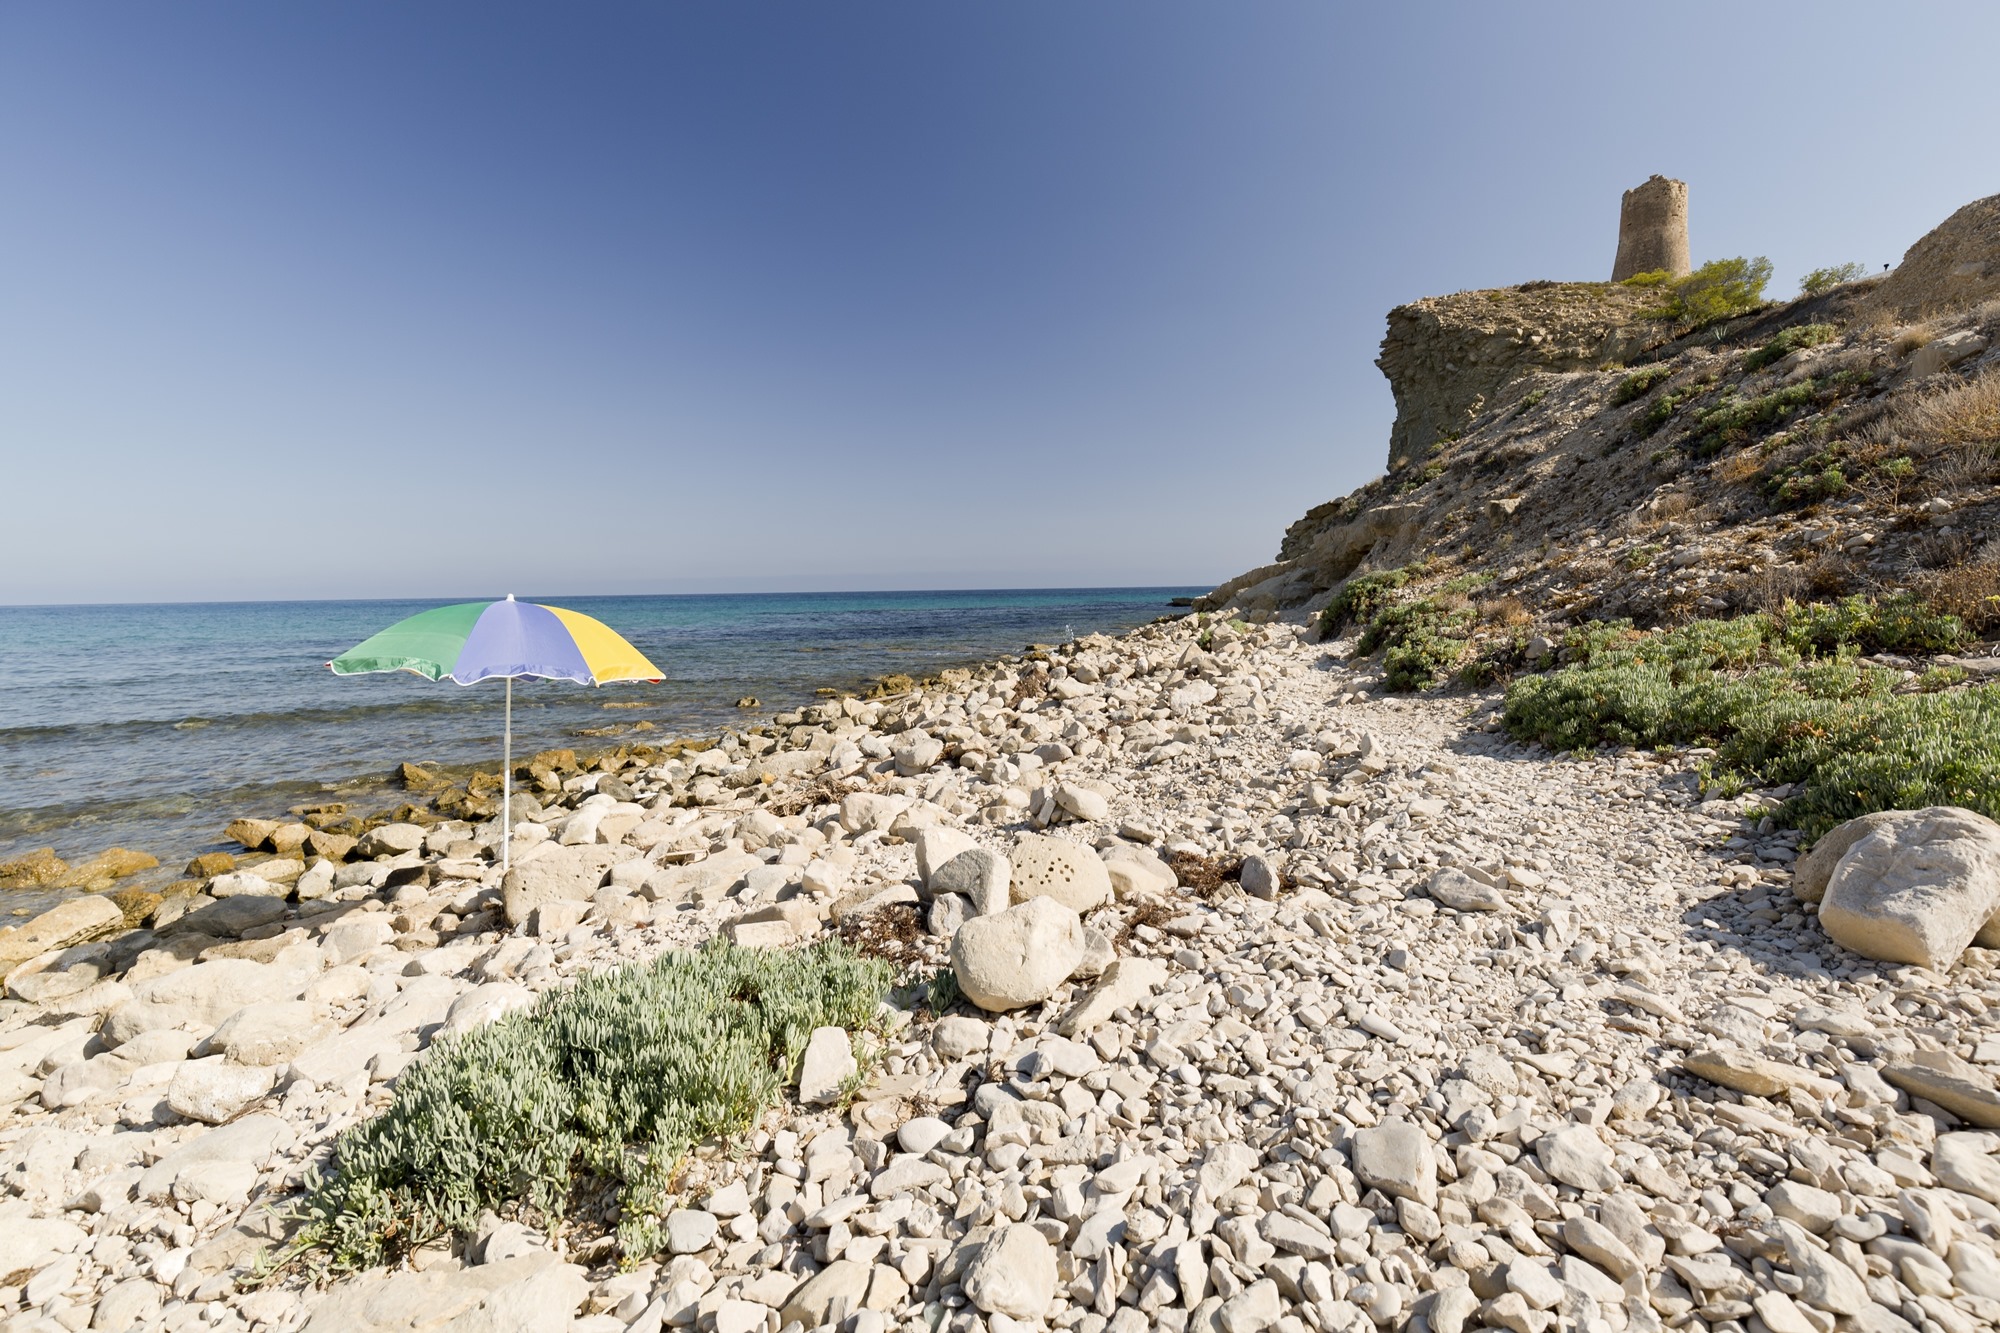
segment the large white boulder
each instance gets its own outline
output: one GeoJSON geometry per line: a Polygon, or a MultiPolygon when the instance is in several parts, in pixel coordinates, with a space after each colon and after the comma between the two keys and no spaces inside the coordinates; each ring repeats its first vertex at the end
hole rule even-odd
{"type": "Polygon", "coordinates": [[[1168,974],[1167,964],[1157,959],[1125,958],[1111,962],[1088,993],[1059,1020],[1056,1031],[1066,1036],[1087,1034],[1110,1019],[1117,1009],[1135,1006],[1155,993],[1165,984],[1168,974]]]}
{"type": "Polygon", "coordinates": [[[1966,946],[1976,939],[1986,947],[2000,947],[2000,931],[1992,923],[2000,906],[2000,825],[1974,812],[1954,807],[1933,807],[1922,810],[1889,812],[1849,848],[1832,873],[1818,914],[1822,926],[1833,939],[1853,951],[1878,960],[1915,964],[1942,971],[1950,968],[1966,946]]]}
{"type": "Polygon", "coordinates": [[[441,1036],[459,1035],[485,1026],[509,1014],[526,1010],[534,1005],[535,995],[527,987],[516,982],[502,980],[481,984],[452,1001],[439,1032],[441,1036]]]}
{"type": "Polygon", "coordinates": [[[839,1101],[845,1082],[857,1072],[858,1065],[848,1032],[837,1026],[822,1026],[814,1030],[803,1053],[799,1083],[799,1099],[802,1105],[820,1105],[839,1101]]]}
{"type": "Polygon", "coordinates": [[[1796,862],[1791,886],[1795,897],[1802,901],[1817,902],[1822,900],[1834,870],[1857,841],[1893,820],[1898,811],[1879,811],[1850,820],[1823,834],[1796,862]]]}
{"type": "Polygon", "coordinates": [[[246,870],[217,875],[209,881],[207,891],[215,899],[225,899],[237,897],[265,897],[281,899],[288,897],[291,891],[289,884],[246,870]]]}
{"type": "Polygon", "coordinates": [[[872,1277],[870,1264],[839,1258],[801,1283],[786,1300],[780,1312],[781,1324],[798,1323],[807,1329],[843,1321],[862,1306],[872,1277]]]}
{"type": "Polygon", "coordinates": [[[32,1217],[27,1206],[19,1201],[0,1207],[0,1282],[15,1284],[24,1282],[37,1270],[52,1262],[60,1255],[81,1249],[89,1240],[86,1232],[64,1219],[32,1217]]]}
{"type": "Polygon", "coordinates": [[[355,850],[356,858],[367,859],[404,854],[420,850],[424,843],[425,831],[421,826],[407,823],[389,823],[363,834],[355,850]]]}
{"type": "Polygon", "coordinates": [[[182,1143],[145,1170],[135,1188],[139,1200],[156,1202],[167,1197],[180,1173],[191,1167],[211,1162],[244,1161],[259,1166],[273,1154],[291,1147],[295,1137],[287,1124],[276,1115],[254,1114],[182,1143]]]}
{"type": "Polygon", "coordinates": [[[1107,797],[1093,787],[1080,782],[1059,784],[1054,793],[1057,806],[1076,819],[1085,822],[1103,821],[1109,817],[1110,809],[1107,797]]]}
{"type": "Polygon", "coordinates": [[[1084,929],[1076,912],[1051,896],[1037,896],[999,913],[973,918],[960,927],[952,942],[952,966],[962,993],[975,1004],[990,1011],[1002,1011],[1041,1002],[1063,983],[1082,959],[1085,947],[1084,929]]]}
{"type": "Polygon", "coordinates": [[[209,1051],[224,1054],[233,1065],[268,1066],[286,1063],[309,1045],[338,1029],[319,1018],[306,1000],[249,1005],[224,1020],[206,1042],[209,1051]]]}
{"type": "Polygon", "coordinates": [[[1350,1146],[1355,1174],[1364,1185],[1379,1189],[1392,1198],[1406,1198],[1429,1207],[1437,1202],[1436,1158],[1430,1139],[1418,1125],[1406,1120],[1386,1120],[1381,1125],[1354,1130],[1350,1146]]]}
{"type": "Polygon", "coordinates": [[[589,901],[614,864],[638,854],[633,848],[594,843],[569,846],[557,846],[511,868],[503,882],[503,905],[508,924],[517,926],[525,923],[537,907],[548,901],[565,900],[589,901]]]}
{"type": "Polygon", "coordinates": [[[934,899],[957,895],[969,901],[976,916],[1004,910],[1010,905],[1011,864],[1007,858],[986,848],[974,847],[960,853],[933,870],[927,886],[934,899]]]}
{"type": "Polygon", "coordinates": [[[0,966],[9,967],[48,951],[62,949],[113,932],[123,924],[123,911],[108,898],[97,895],[84,895],[64,902],[34,918],[23,927],[0,929],[0,966]]]}
{"type": "Polygon", "coordinates": [[[873,792],[855,792],[844,797],[841,804],[840,819],[842,826],[850,833],[860,833],[872,830],[887,831],[896,818],[911,804],[911,798],[873,792]]]}

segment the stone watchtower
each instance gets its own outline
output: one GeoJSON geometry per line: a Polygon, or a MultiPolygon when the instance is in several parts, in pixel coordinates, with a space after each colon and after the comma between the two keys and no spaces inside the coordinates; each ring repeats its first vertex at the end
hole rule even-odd
{"type": "Polygon", "coordinates": [[[1682,181],[1654,175],[1647,182],[1623,193],[1619,240],[1611,281],[1618,282],[1640,273],[1663,270],[1676,277],[1686,275],[1691,269],[1687,224],[1687,184],[1682,181]]]}

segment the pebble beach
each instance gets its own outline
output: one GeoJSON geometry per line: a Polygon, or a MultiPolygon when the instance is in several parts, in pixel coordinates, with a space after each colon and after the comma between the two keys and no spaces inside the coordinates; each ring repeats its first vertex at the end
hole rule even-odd
{"type": "MultiPolygon", "coordinates": [[[[1489,693],[1385,698],[1377,669],[1291,625],[1179,621],[957,672],[897,696],[822,701],[700,751],[538,772],[521,799],[504,877],[498,820],[419,818],[370,828],[342,859],[244,848],[235,865],[131,928],[109,897],[80,897],[0,939],[9,967],[0,1033],[1,1308],[7,1329],[527,1330],[906,1333],[1309,1333],[1369,1329],[1959,1333],[2000,1326],[1999,953],[1969,947],[1949,974],[1861,958],[1829,940],[1794,880],[1814,872],[1761,813],[1770,793],[1703,800],[1695,754],[1558,756],[1508,740],[1489,693]],[[581,976],[715,940],[785,950],[833,935],[894,960],[904,978],[867,1031],[816,1030],[786,1099],[740,1139],[700,1147],[677,1174],[663,1253],[617,1259],[598,1233],[497,1214],[378,1268],[330,1279],[303,1261],[269,1274],[305,1180],[343,1131],[386,1108],[411,1062],[581,976]],[[916,982],[944,973],[962,997],[937,1013],[916,982]]],[[[274,820],[236,829],[265,847],[290,841],[274,820]]]]}

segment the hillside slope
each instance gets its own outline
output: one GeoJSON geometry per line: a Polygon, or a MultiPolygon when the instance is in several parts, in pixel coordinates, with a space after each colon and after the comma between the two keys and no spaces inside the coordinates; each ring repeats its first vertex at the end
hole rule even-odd
{"type": "Polygon", "coordinates": [[[1255,619],[1314,617],[1352,577],[1423,563],[1411,591],[1473,576],[1507,599],[1506,619],[1553,627],[1625,616],[1643,626],[1781,607],[1788,601],[1910,590],[1989,635],[2000,621],[2000,291],[2000,195],[1969,205],[1915,246],[1895,274],[1689,330],[1647,316],[1658,294],[1615,284],[1538,284],[1424,300],[1392,312],[1380,364],[1393,383],[1399,408],[1387,476],[1310,511],[1285,532],[1276,561],[1219,586],[1196,606],[1255,619]]]}

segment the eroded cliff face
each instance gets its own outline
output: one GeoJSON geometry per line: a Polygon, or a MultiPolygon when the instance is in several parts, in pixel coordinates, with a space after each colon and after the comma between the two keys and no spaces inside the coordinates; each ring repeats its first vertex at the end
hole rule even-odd
{"type": "Polygon", "coordinates": [[[1392,309],[1377,365],[1389,379],[1398,409],[1388,450],[1391,471],[1420,461],[1438,441],[1457,439],[1496,401],[1502,388],[1530,373],[1565,373],[1625,362],[1668,335],[1661,323],[1641,318],[1641,312],[1660,303],[1658,290],[1605,283],[1536,282],[1517,287],[1464,292],[1417,301],[1392,309]]]}
{"type": "Polygon", "coordinates": [[[1968,203],[1911,248],[1896,272],[1681,333],[1641,315],[1661,303],[1658,288],[1547,282],[1425,299],[1392,310],[1379,361],[1398,402],[1388,475],[1310,510],[1287,529],[1274,562],[1232,579],[1196,602],[1197,610],[1309,617],[1352,575],[1422,563],[1436,577],[1481,574],[1540,621],[1629,616],[1644,622],[1760,607],[1778,598],[1909,587],[1960,603],[1967,619],[2000,624],[2000,196],[1968,203]]]}

